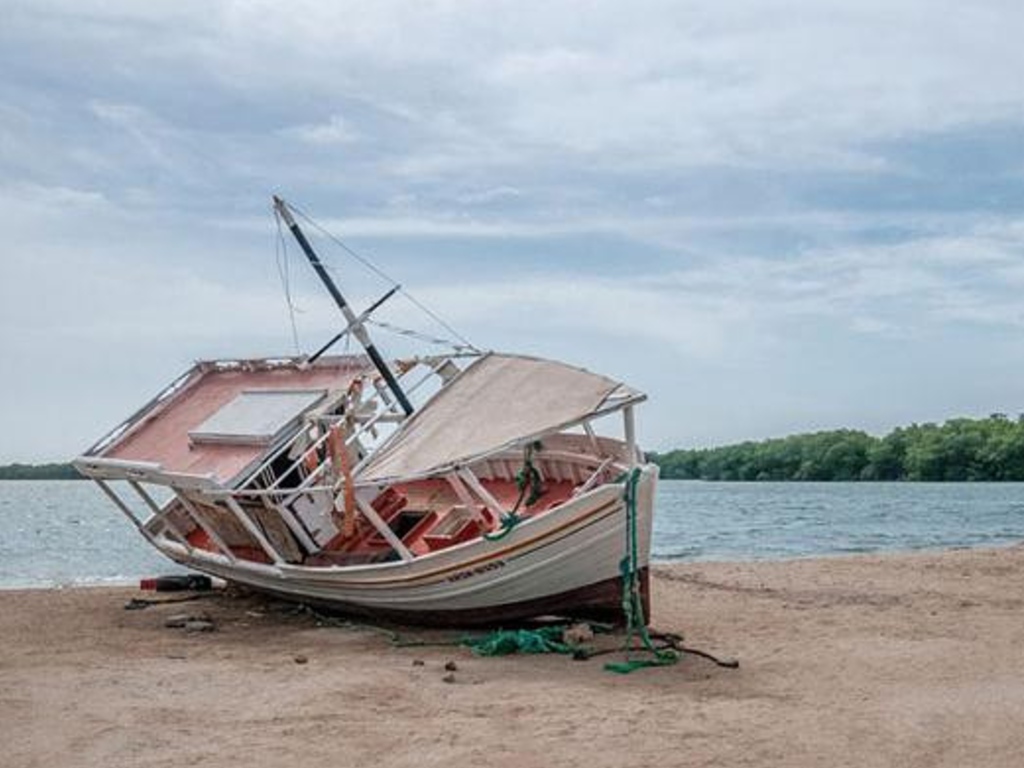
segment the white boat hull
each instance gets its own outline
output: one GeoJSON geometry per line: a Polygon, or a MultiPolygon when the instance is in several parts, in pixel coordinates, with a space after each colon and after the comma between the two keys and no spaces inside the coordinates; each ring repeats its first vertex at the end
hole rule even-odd
{"type": "MultiPolygon", "coordinates": [[[[548,612],[613,621],[621,618],[621,563],[626,554],[627,512],[621,483],[602,486],[542,515],[519,524],[501,540],[477,539],[412,560],[353,566],[268,565],[237,560],[163,540],[154,542],[168,556],[189,567],[278,596],[343,611],[420,624],[461,625],[521,619],[548,612]]],[[[637,567],[641,576],[644,601],[648,602],[646,584],[657,467],[651,464],[642,468],[637,490],[637,567]]]]}

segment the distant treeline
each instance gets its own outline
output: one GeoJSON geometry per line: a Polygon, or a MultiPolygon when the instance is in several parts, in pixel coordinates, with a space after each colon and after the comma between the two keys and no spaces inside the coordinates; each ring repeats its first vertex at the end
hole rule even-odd
{"type": "Polygon", "coordinates": [[[923,481],[1024,481],[1024,414],[1015,421],[1002,414],[995,414],[985,419],[956,418],[939,425],[931,423],[898,428],[881,438],[847,429],[798,435],[708,449],[678,450],[650,456],[659,465],[663,478],[744,481],[794,480],[799,481],[900,480],[923,481]]]}
{"type": "Polygon", "coordinates": [[[15,464],[0,466],[0,480],[50,480],[85,479],[74,468],[71,464],[57,463],[35,465],[15,464]]]}

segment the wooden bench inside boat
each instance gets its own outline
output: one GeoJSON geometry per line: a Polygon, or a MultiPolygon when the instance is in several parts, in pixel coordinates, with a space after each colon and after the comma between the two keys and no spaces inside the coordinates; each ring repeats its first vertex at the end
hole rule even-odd
{"type": "MultiPolygon", "coordinates": [[[[398,539],[408,546],[413,544],[439,520],[439,512],[431,510],[416,510],[404,509],[386,521],[389,527],[398,539]]],[[[375,530],[372,534],[364,540],[364,544],[371,546],[390,546],[382,534],[375,530]]]]}
{"type": "Polygon", "coordinates": [[[472,510],[464,505],[455,505],[447,511],[437,524],[423,535],[422,541],[431,552],[471,540],[481,534],[481,528],[472,510]]]}
{"type": "MultiPolygon", "coordinates": [[[[347,538],[340,532],[333,537],[324,547],[324,551],[335,552],[354,552],[363,548],[366,544],[373,548],[385,548],[389,546],[383,538],[368,522],[364,520],[361,514],[357,514],[357,529],[355,535],[347,538]]],[[[371,502],[371,506],[389,527],[393,527],[392,523],[395,519],[408,505],[408,497],[394,488],[388,488],[371,502]]]]}

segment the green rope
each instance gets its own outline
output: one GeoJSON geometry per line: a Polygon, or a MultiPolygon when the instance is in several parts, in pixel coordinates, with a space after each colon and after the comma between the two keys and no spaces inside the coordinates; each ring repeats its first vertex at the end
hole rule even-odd
{"type": "Polygon", "coordinates": [[[498,541],[508,536],[517,525],[522,522],[522,518],[514,512],[504,514],[500,519],[501,526],[495,533],[484,533],[483,538],[489,541],[498,541]]]}
{"type": "Polygon", "coordinates": [[[541,441],[534,441],[527,445],[524,452],[524,464],[521,470],[516,474],[516,481],[519,494],[515,505],[511,511],[502,515],[500,519],[501,526],[495,533],[484,533],[483,538],[489,541],[498,541],[508,536],[517,525],[522,522],[524,518],[517,514],[525,498],[527,508],[535,503],[544,493],[543,483],[540,473],[533,464],[533,453],[542,449],[541,441]],[[527,498],[527,487],[530,492],[527,498]]]}
{"type": "Polygon", "coordinates": [[[459,645],[470,648],[475,655],[487,657],[510,655],[515,653],[530,654],[556,653],[563,654],[576,654],[578,646],[566,643],[563,639],[564,625],[550,625],[534,629],[500,630],[478,637],[464,638],[459,645]]]}
{"type": "Polygon", "coordinates": [[[672,665],[680,658],[673,650],[655,647],[649,634],[640,593],[639,562],[639,550],[637,530],[637,504],[638,486],[641,473],[640,468],[634,468],[626,479],[624,497],[627,521],[626,530],[626,554],[620,562],[620,571],[623,581],[622,603],[627,629],[625,648],[626,657],[624,661],[606,663],[604,669],[624,675],[641,668],[672,665]],[[653,655],[647,659],[630,658],[634,649],[653,655]],[[640,641],[641,647],[636,649],[633,642],[634,634],[640,641]]]}

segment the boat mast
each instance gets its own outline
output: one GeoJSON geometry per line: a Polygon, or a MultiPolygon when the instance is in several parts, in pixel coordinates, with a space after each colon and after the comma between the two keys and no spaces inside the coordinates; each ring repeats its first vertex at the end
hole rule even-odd
{"type": "Polygon", "coordinates": [[[273,198],[275,209],[285,222],[318,276],[325,286],[346,319],[348,327],[362,346],[407,416],[411,415],[414,409],[390,368],[377,349],[365,328],[361,319],[357,317],[328,273],[303,232],[294,219],[284,200],[275,195],[273,198]]]}

